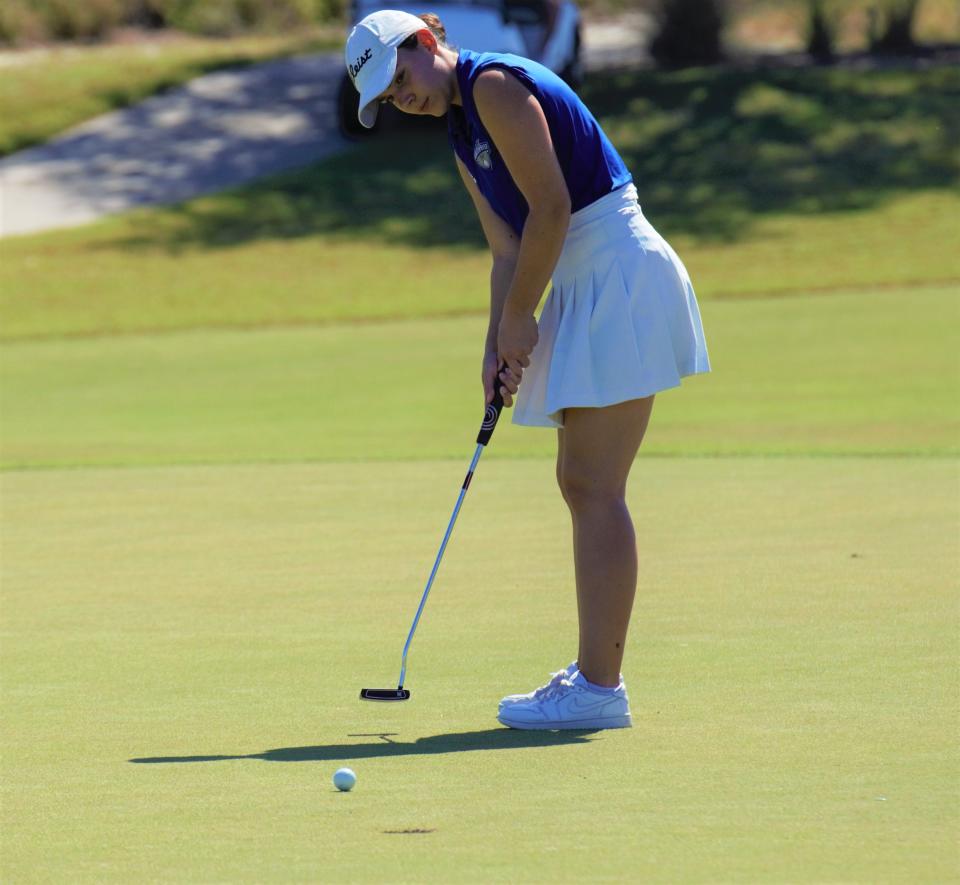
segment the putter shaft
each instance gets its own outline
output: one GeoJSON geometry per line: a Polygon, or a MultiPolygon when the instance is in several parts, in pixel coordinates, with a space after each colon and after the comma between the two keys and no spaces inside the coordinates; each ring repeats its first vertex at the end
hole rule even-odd
{"type": "MultiPolygon", "coordinates": [[[[397,689],[361,689],[360,699],[384,701],[407,700],[411,693],[403,688],[405,678],[408,652],[430,590],[434,580],[473,475],[483,450],[490,440],[504,406],[499,381],[495,377],[493,400],[487,405],[477,440],[477,447],[464,480],[453,512],[414,618],[403,649],[401,668],[397,689]]],[[[504,361],[500,367],[498,374],[506,369],[507,365],[504,361]]]]}
{"type": "Polygon", "coordinates": [[[478,462],[485,445],[479,442],[476,450],[461,488],[456,504],[420,602],[403,649],[401,669],[398,684],[398,690],[403,689],[408,651],[426,602],[430,590],[438,570],[442,558],[478,462]]]}

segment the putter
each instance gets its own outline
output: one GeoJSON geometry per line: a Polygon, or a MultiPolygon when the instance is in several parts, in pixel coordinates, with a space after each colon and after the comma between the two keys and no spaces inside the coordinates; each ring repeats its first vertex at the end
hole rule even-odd
{"type": "Polygon", "coordinates": [[[480,457],[485,447],[490,441],[504,405],[500,388],[499,373],[506,369],[505,361],[496,375],[494,399],[487,406],[477,441],[477,447],[460,491],[458,499],[414,618],[403,650],[401,669],[397,688],[377,689],[363,688],[360,693],[360,699],[374,701],[404,701],[410,698],[410,691],[404,688],[404,682],[409,648],[456,520],[480,457]]]}

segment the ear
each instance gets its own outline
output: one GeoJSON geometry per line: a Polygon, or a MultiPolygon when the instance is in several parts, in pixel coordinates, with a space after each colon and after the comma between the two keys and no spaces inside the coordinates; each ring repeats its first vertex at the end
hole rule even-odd
{"type": "Polygon", "coordinates": [[[429,29],[425,28],[417,32],[418,44],[426,48],[428,52],[433,53],[437,50],[438,44],[434,35],[429,29]]]}

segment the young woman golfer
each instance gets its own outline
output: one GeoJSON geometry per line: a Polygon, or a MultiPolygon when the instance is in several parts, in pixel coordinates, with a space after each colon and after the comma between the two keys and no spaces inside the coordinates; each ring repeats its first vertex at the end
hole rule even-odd
{"type": "Polygon", "coordinates": [[[502,724],[523,729],[603,728],[631,726],[627,693],[620,671],[637,578],[636,538],[625,500],[626,480],[649,422],[655,393],[679,385],[681,377],[710,370],[696,298],[684,265],[642,214],[630,173],[588,109],[565,83],[545,67],[513,55],[448,48],[439,18],[386,10],[369,15],[353,29],[346,46],[347,69],[360,95],[359,120],[372,127],[380,104],[387,101],[406,113],[447,117],[449,137],[463,182],[475,205],[493,256],[490,320],[481,376],[488,403],[498,383],[507,406],[518,396],[513,423],[558,428],[557,481],[572,516],[579,631],[578,659],[533,692],[502,699],[498,717],[502,724]],[[550,278],[553,286],[537,322],[534,313],[550,278]]]}

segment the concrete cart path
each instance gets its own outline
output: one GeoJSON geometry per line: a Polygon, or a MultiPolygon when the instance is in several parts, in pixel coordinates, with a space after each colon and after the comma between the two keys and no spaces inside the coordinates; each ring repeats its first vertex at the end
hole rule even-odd
{"type": "Polygon", "coordinates": [[[29,149],[0,161],[0,237],[72,226],[142,205],[172,203],[247,182],[274,172],[313,162],[349,144],[337,133],[335,103],[343,67],[340,58],[332,54],[279,60],[244,69],[207,74],[173,91],[84,123],[45,145],[29,149]]]}
{"type": "MultiPolygon", "coordinates": [[[[44,145],[21,152],[0,161],[0,237],[79,225],[139,206],[168,204],[249,182],[269,174],[313,163],[351,145],[338,134],[336,100],[343,72],[341,55],[331,53],[266,62],[249,68],[208,74],[172,91],[84,123],[44,145]]],[[[584,60],[587,70],[640,62],[649,20],[641,15],[612,22],[585,25],[584,60]]]]}

